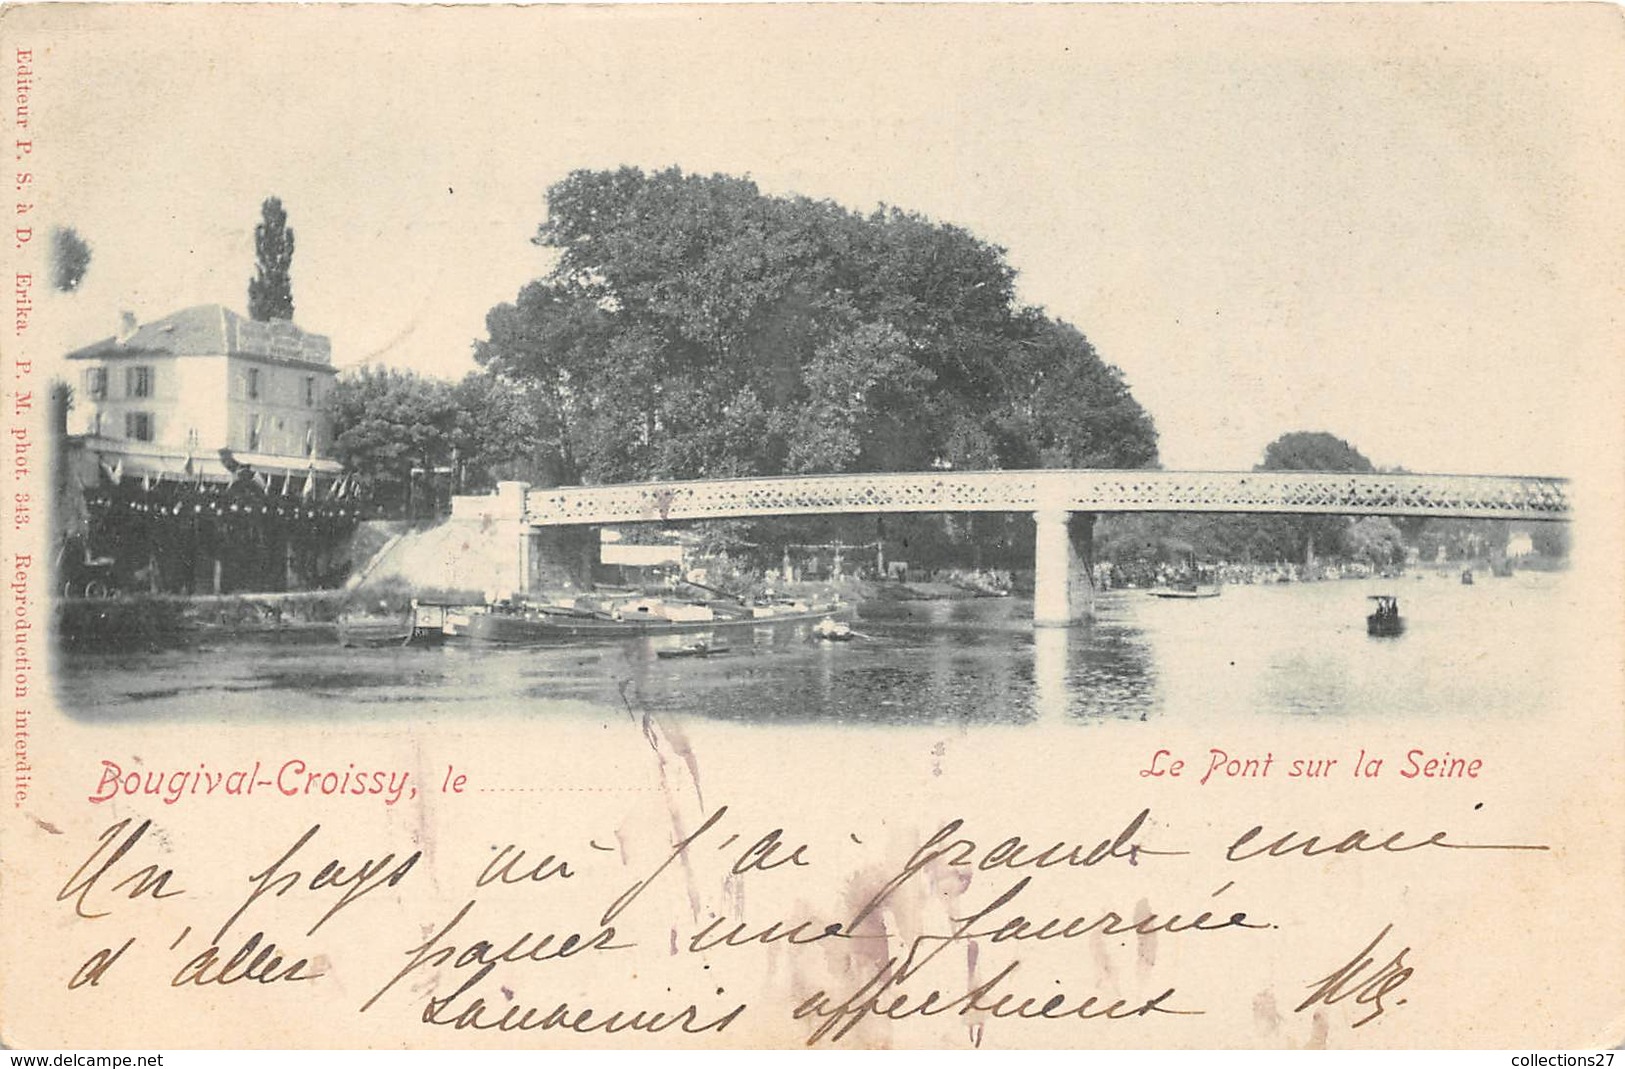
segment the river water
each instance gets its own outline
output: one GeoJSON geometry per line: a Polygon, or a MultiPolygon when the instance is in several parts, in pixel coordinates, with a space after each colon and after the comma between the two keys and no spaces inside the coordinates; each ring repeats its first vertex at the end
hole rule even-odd
{"type": "Polygon", "coordinates": [[[862,638],[841,644],[816,641],[806,623],[719,631],[712,641],[730,652],[708,658],[660,659],[655,650],[695,641],[694,634],[517,649],[451,645],[437,649],[346,649],[326,630],[207,638],[199,646],[130,654],[66,653],[58,660],[57,693],[69,714],[91,722],[276,720],[306,723],[506,716],[605,718],[631,707],[751,723],[960,724],[1137,720],[1196,715],[1232,723],[1237,718],[1355,718],[1395,711],[1421,717],[1469,712],[1480,718],[1516,717],[1546,709],[1576,621],[1572,574],[1531,573],[1461,585],[1456,574],[1421,573],[1394,580],[1227,587],[1217,599],[1159,600],[1138,589],[1102,593],[1094,621],[1067,629],[1034,629],[1025,599],[864,603],[850,619],[862,638]],[[1398,638],[1371,638],[1365,633],[1366,595],[1397,592],[1408,630],[1398,638]]]}

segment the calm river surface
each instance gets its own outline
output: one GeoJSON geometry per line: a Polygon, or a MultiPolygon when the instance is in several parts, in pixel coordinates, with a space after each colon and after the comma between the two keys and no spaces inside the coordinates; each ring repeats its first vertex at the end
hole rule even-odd
{"type": "Polygon", "coordinates": [[[1449,715],[1469,711],[1482,719],[1542,713],[1565,662],[1565,638],[1576,626],[1573,575],[1528,573],[1498,580],[1482,573],[1471,587],[1431,571],[1394,580],[1227,587],[1221,597],[1194,601],[1161,600],[1134,589],[1101,595],[1097,620],[1072,629],[1033,629],[1030,601],[1014,599],[864,604],[851,621],[864,637],[841,645],[815,641],[807,624],[726,630],[712,640],[731,652],[710,658],[658,659],[655,650],[694,641],[693,634],[516,649],[450,645],[440,649],[349,649],[322,631],[202,639],[203,645],[157,653],[62,655],[56,681],[63,706],[82,720],[107,723],[160,720],[219,722],[265,718],[286,721],[413,720],[500,716],[604,717],[624,714],[624,705],[759,724],[836,722],[876,724],[1073,722],[1199,715],[1216,719],[1449,715]],[[1366,594],[1397,592],[1408,631],[1399,638],[1375,639],[1365,635],[1366,594]]]}

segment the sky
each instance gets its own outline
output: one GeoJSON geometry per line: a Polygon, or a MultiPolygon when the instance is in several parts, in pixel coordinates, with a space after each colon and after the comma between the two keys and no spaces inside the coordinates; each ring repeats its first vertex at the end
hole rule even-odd
{"type": "Polygon", "coordinates": [[[1569,474],[1619,412],[1620,152],[1614,62],[1622,21],[1605,6],[1151,7],[607,7],[516,10],[210,7],[63,9],[11,19],[18,39],[36,42],[39,195],[50,220],[75,227],[95,252],[81,291],[47,300],[33,342],[59,352],[110,335],[123,309],[147,320],[202,302],[244,309],[261,200],[281,196],[298,239],[293,271],[297,323],[331,337],[340,368],[382,363],[455,378],[469,370],[487,311],[549,268],[549,253],[529,242],[546,213],[545,189],[574,169],[632,165],[751,176],[766,193],[800,193],[862,210],[889,203],[962,226],[1008,251],[1022,299],[1082,328],[1157,421],[1164,467],[1249,469],[1281,432],[1324,429],[1348,440],[1377,463],[1422,471],[1569,474]]]}

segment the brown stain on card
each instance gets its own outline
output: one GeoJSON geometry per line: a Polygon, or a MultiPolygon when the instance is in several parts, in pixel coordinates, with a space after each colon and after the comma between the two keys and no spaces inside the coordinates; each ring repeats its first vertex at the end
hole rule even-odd
{"type": "Polygon", "coordinates": [[[1329,1033],[1329,1023],[1325,1013],[1321,1011],[1315,1011],[1312,1022],[1310,1036],[1305,1049],[1326,1050],[1329,1033]]]}
{"type": "MultiPolygon", "coordinates": [[[[639,731],[655,759],[656,770],[672,829],[672,843],[682,842],[703,825],[707,817],[699,782],[698,762],[686,738],[676,724],[659,721],[651,710],[635,708],[630,695],[633,679],[625,676],[616,683],[620,698],[631,722],[639,731]]],[[[678,859],[678,866],[682,871],[691,914],[697,922],[703,915],[701,891],[697,885],[689,851],[685,850],[678,859]]],[[[705,844],[696,844],[697,848],[704,849],[705,844]]]]}
{"type": "Polygon", "coordinates": [[[1265,1034],[1274,1035],[1280,1031],[1282,1019],[1272,991],[1263,991],[1253,999],[1252,1010],[1254,1021],[1265,1034]]]}
{"type": "MultiPolygon", "coordinates": [[[[1157,932],[1139,932],[1137,955],[1142,967],[1149,968],[1155,966],[1157,954],[1157,932]]],[[[1135,923],[1140,923],[1152,917],[1153,913],[1147,898],[1142,897],[1137,904],[1135,910],[1135,923]]]]}

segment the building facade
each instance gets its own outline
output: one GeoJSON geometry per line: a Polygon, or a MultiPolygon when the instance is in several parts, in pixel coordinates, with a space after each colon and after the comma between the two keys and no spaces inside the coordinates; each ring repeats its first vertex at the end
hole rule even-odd
{"type": "Polygon", "coordinates": [[[175,459],[218,479],[231,474],[218,457],[221,449],[267,476],[290,474],[336,477],[341,469],[328,455],[333,437],[324,412],[336,379],[328,337],[306,332],[288,321],[255,322],[219,305],[203,305],[142,325],[128,315],[115,335],[67,355],[76,372],[69,433],[83,439],[89,447],[160,475],[170,473],[175,459]]]}
{"type": "Polygon", "coordinates": [[[69,354],[71,400],[61,418],[63,449],[58,467],[65,525],[61,537],[65,594],[102,587],[128,592],[212,593],[285,590],[330,584],[343,576],[338,552],[362,511],[340,465],[329,456],[333,438],[327,409],[336,380],[329,339],[285,321],[256,322],[218,305],[202,305],[143,324],[126,314],[114,335],[69,354]]]}

